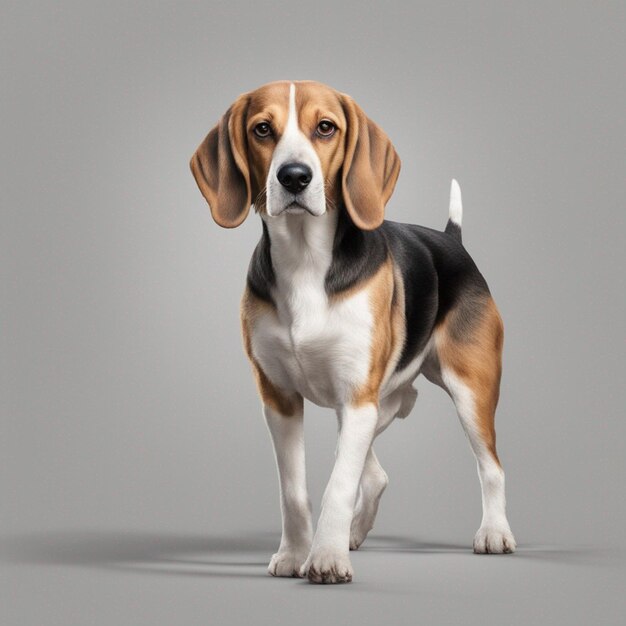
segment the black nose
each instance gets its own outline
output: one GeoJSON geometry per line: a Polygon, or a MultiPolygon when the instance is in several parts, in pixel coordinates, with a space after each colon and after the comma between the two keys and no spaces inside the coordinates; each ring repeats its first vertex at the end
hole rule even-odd
{"type": "Polygon", "coordinates": [[[289,163],[282,166],[277,173],[277,177],[280,183],[288,190],[295,194],[300,192],[308,186],[312,178],[312,172],[311,168],[304,164],[300,163],[289,163]]]}

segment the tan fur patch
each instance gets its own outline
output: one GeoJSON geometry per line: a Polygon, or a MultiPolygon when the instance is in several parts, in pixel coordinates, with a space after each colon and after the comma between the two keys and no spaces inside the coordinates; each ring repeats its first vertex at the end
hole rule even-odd
{"type": "Polygon", "coordinates": [[[486,296],[480,317],[476,320],[467,336],[460,338],[454,328],[459,325],[457,317],[464,314],[458,307],[450,312],[436,330],[438,358],[442,367],[449,368],[473,391],[477,424],[484,443],[495,459],[499,463],[496,448],[496,440],[494,424],[496,407],[498,402],[501,373],[501,359],[504,333],[502,320],[492,297],[486,296]]]}
{"type": "Polygon", "coordinates": [[[394,262],[392,265],[394,286],[391,308],[392,348],[387,364],[387,368],[382,381],[386,381],[395,369],[401,356],[406,336],[405,309],[405,298],[404,283],[401,271],[394,262]]]}
{"type": "Polygon", "coordinates": [[[263,402],[282,415],[288,417],[292,416],[302,410],[303,400],[299,393],[288,394],[281,390],[271,382],[252,353],[251,334],[255,321],[261,313],[275,314],[274,308],[269,304],[259,299],[246,287],[242,298],[240,310],[243,340],[246,353],[251,363],[255,377],[259,394],[263,402]]]}
{"type": "Polygon", "coordinates": [[[398,344],[402,339],[403,314],[398,305],[399,298],[394,298],[395,283],[394,278],[394,267],[392,262],[389,258],[370,280],[358,286],[358,289],[366,289],[369,293],[373,319],[373,326],[369,374],[366,383],[354,393],[352,400],[353,405],[358,406],[367,403],[378,404],[380,388],[392,356],[398,353],[398,344]]]}

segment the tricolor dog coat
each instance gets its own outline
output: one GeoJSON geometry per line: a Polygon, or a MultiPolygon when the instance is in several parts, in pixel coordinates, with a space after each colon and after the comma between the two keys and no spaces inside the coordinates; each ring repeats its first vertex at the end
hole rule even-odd
{"type": "Polygon", "coordinates": [[[384,208],[393,191],[400,169],[400,160],[388,137],[349,96],[313,81],[279,81],[239,96],[201,144],[190,161],[194,177],[218,225],[229,228],[240,225],[253,205],[262,222],[262,236],[252,256],[241,306],[243,341],[252,366],[278,463],[283,525],[281,542],[269,565],[269,573],[276,576],[303,576],[313,582],[334,583],[352,580],[349,550],[359,548],[372,527],[388,479],[374,452],[372,442],[396,417],[407,417],[415,402],[414,380],[420,374],[447,391],[453,401],[478,463],[484,517],[473,542],[475,553],[512,553],[516,546],[505,512],[504,474],[496,452],[494,422],[500,382],[503,324],[486,282],[461,242],[462,197],[456,181],[452,182],[449,217],[445,231],[384,220],[384,208]],[[321,513],[314,533],[306,484],[303,427],[303,398],[337,411],[339,431],[334,468],[323,497],[321,513]]]}

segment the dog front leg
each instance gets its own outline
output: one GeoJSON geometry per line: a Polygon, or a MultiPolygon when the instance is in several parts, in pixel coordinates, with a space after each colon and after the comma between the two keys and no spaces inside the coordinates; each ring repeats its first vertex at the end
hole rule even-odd
{"type": "Polygon", "coordinates": [[[333,583],[350,582],[352,578],[352,569],[349,556],[350,529],[357,493],[367,454],[373,439],[378,419],[378,408],[373,402],[357,406],[344,406],[338,411],[339,431],[335,464],[322,501],[322,508],[310,554],[301,570],[301,575],[316,583],[333,583]]]}
{"type": "Polygon", "coordinates": [[[272,438],[276,459],[279,478],[282,519],[282,535],[278,552],[273,555],[267,570],[272,576],[298,576],[310,550],[312,535],[311,509],[306,482],[302,398],[292,416],[284,416],[268,405],[264,405],[264,415],[272,438]]]}

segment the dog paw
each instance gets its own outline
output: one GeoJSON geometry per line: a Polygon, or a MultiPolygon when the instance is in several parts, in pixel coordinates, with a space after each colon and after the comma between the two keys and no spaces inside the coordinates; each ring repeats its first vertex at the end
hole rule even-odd
{"type": "Polygon", "coordinates": [[[515,552],[516,544],[513,534],[507,524],[503,525],[488,525],[480,527],[475,536],[473,544],[473,549],[476,554],[498,554],[511,553],[515,552]]]}
{"type": "Polygon", "coordinates": [[[353,572],[348,553],[331,548],[324,548],[313,551],[309,556],[300,571],[300,576],[308,578],[309,582],[323,584],[329,584],[348,583],[352,581],[353,572]]]}
{"type": "Polygon", "coordinates": [[[273,555],[268,566],[268,573],[273,576],[280,577],[300,577],[300,571],[306,559],[308,551],[280,550],[273,555]]]}

